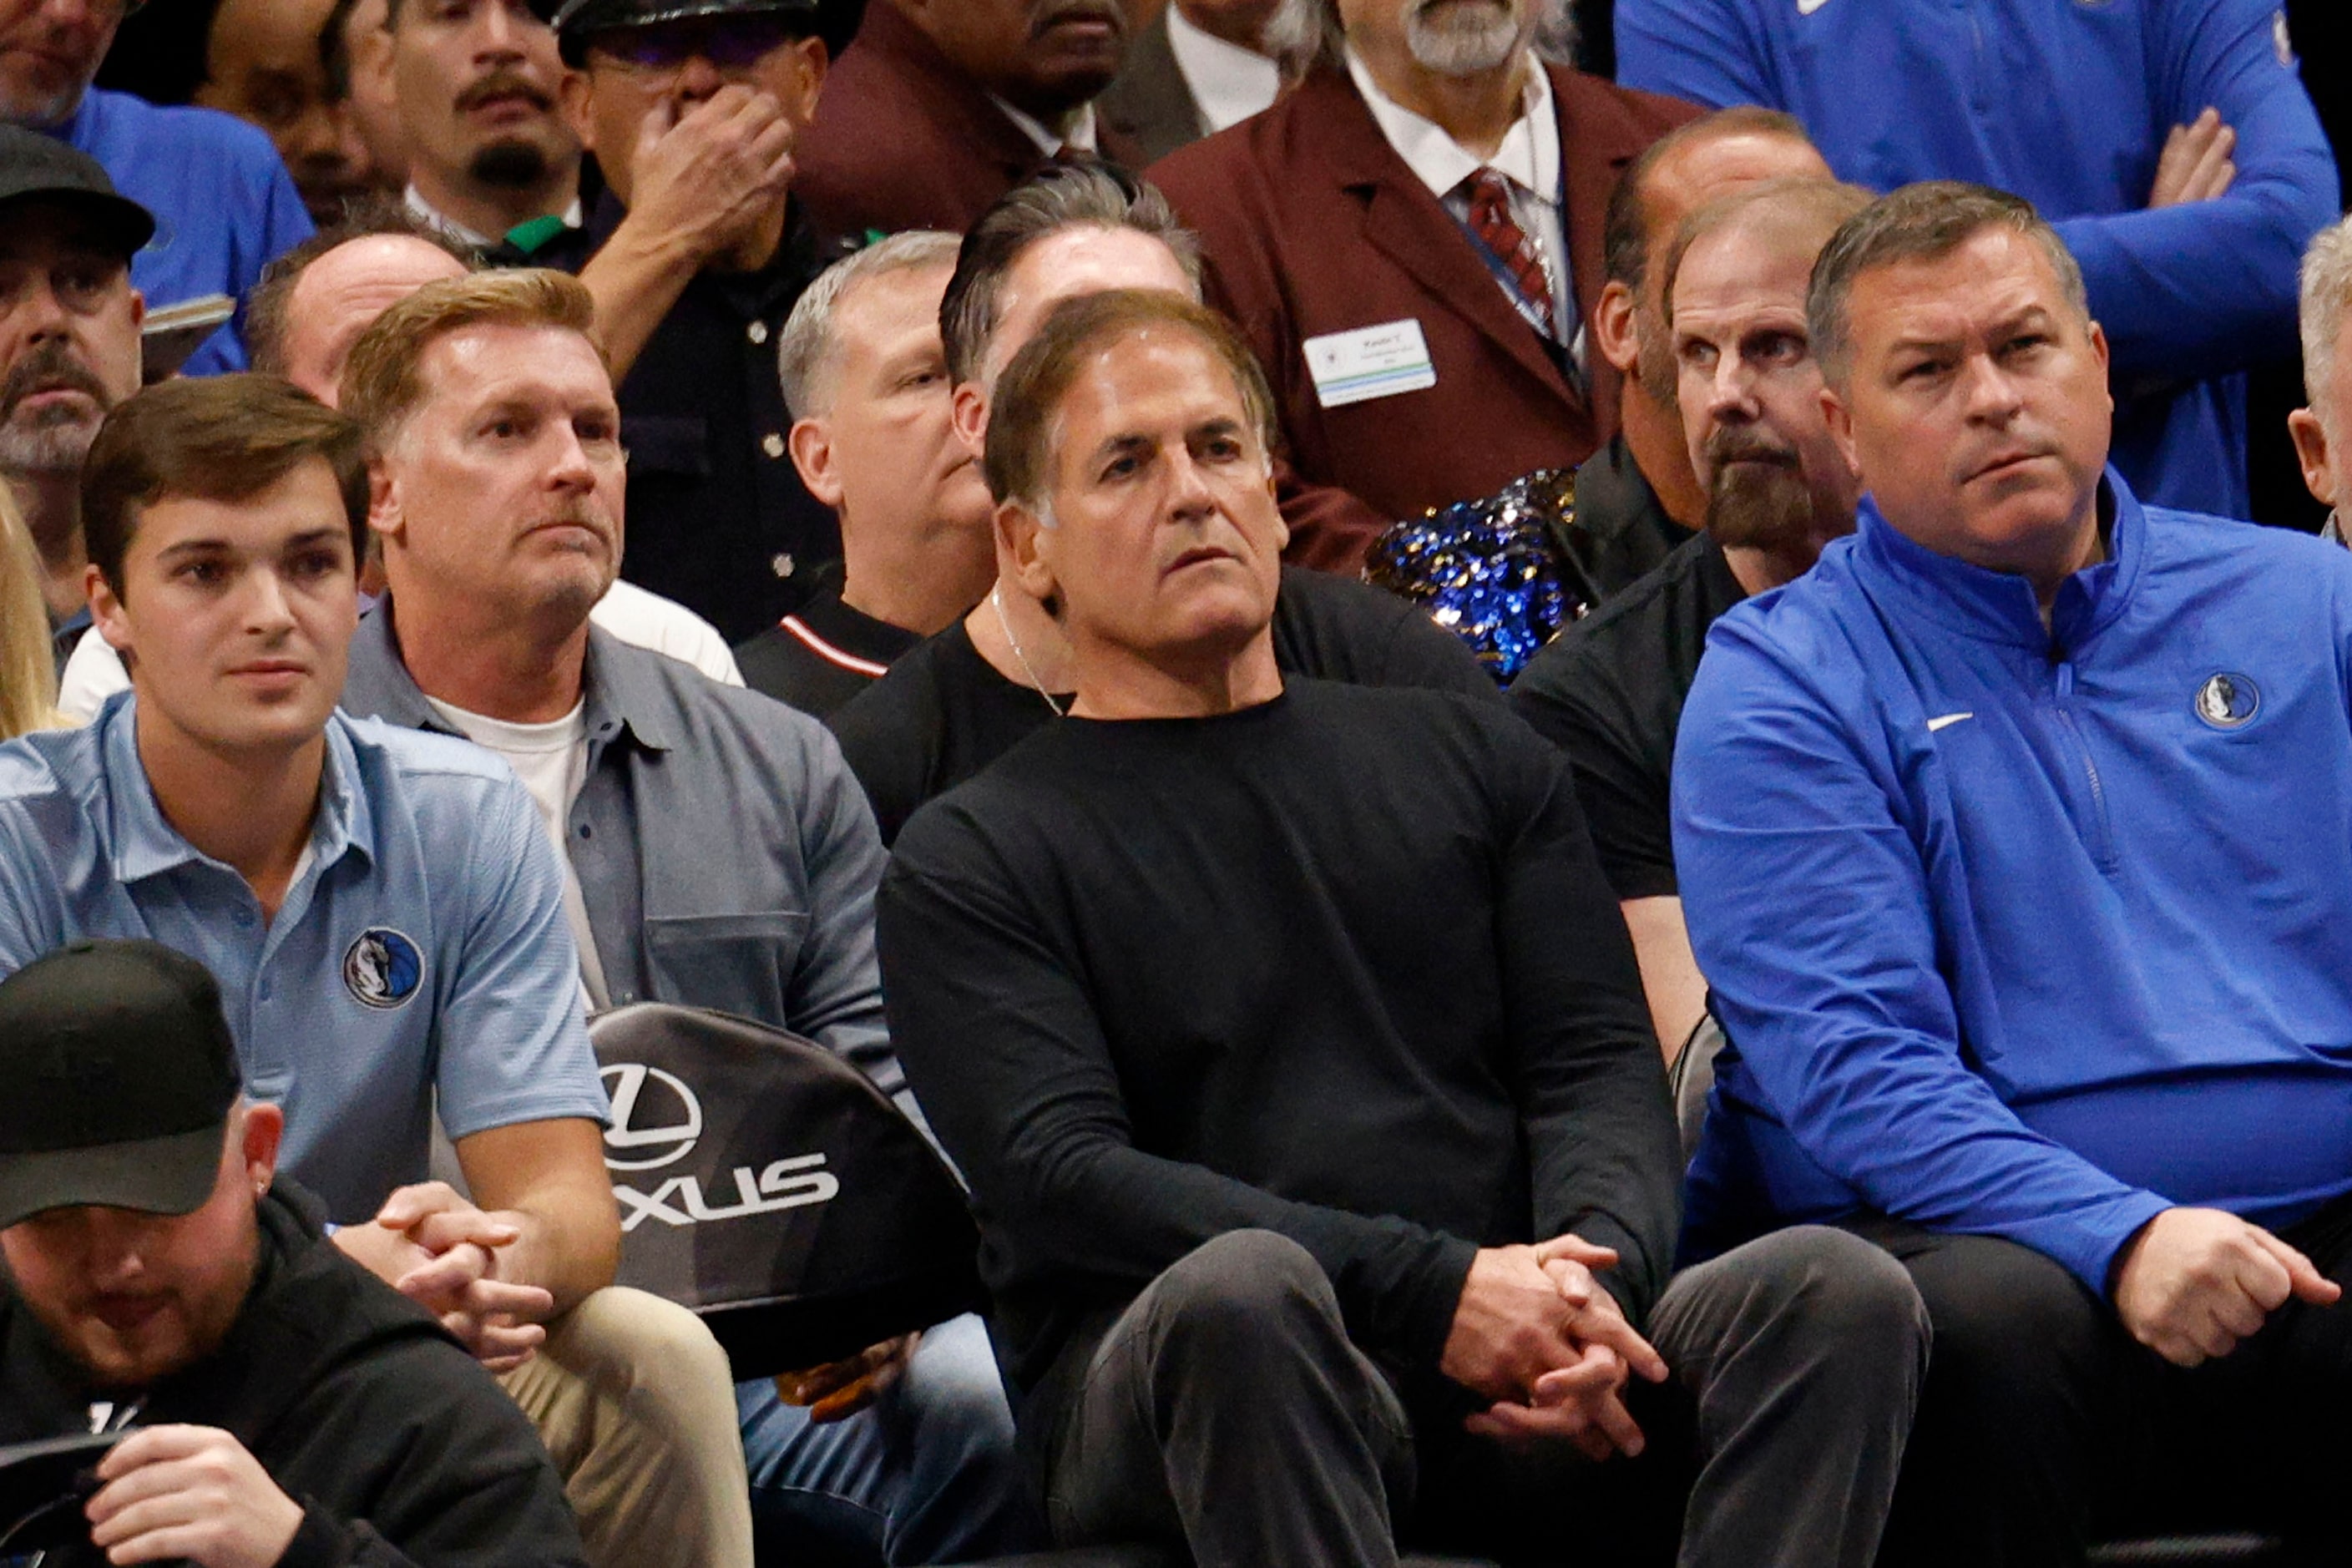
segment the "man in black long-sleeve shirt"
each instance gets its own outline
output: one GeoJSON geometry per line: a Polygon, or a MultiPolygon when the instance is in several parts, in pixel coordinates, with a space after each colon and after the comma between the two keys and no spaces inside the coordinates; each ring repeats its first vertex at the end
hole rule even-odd
{"type": "Polygon", "coordinates": [[[879,900],[887,1006],[912,1084],[972,1185],[999,1333],[1059,1538],[1180,1537],[1200,1564],[1392,1563],[1400,1526],[1468,1547],[1577,1555],[1643,1534],[1646,1499],[1696,1459],[1684,1562],[1862,1566],[1874,1554],[1926,1352],[1924,1315],[1901,1271],[1842,1233],[1792,1229],[1672,1279],[1677,1148],[1628,940],[1593,858],[1564,763],[1509,716],[1454,694],[1284,680],[1269,637],[1284,531],[1271,496],[1271,400],[1248,353],[1218,318],[1170,293],[1111,293],[1064,303],[1005,374],[986,446],[1003,550],[1071,639],[1075,709],[909,822],[879,900]],[[1644,1426],[1671,1439],[1625,1476],[1587,1462],[1650,1448],[1644,1426]]]}

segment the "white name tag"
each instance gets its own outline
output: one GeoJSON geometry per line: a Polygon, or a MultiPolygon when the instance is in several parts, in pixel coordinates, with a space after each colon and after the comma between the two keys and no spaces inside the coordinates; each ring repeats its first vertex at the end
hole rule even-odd
{"type": "Polygon", "coordinates": [[[1312,338],[1304,342],[1304,352],[1320,405],[1327,409],[1433,387],[1438,378],[1419,321],[1409,318],[1380,325],[1312,338]]]}

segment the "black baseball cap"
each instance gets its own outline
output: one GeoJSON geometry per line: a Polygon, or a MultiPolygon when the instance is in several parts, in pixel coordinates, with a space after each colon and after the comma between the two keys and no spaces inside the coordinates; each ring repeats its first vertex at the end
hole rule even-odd
{"type": "Polygon", "coordinates": [[[575,54],[581,41],[592,35],[694,18],[730,16],[775,15],[802,22],[806,34],[823,37],[831,55],[837,57],[856,34],[865,8],[865,0],[538,0],[570,58],[575,54]]]}
{"type": "Polygon", "coordinates": [[[0,121],[0,221],[5,221],[5,210],[19,202],[37,199],[79,209],[95,220],[126,261],[145,246],[156,228],[155,220],[144,206],[118,194],[103,167],[95,159],[66,143],[40,132],[0,121]]]}
{"type": "Polygon", "coordinates": [[[77,940],[25,966],[0,984],[0,1077],[13,1087],[0,1100],[0,1229],[49,1209],[91,1205],[178,1215],[201,1207],[215,1188],[227,1119],[240,1090],[240,1075],[216,981],[201,963],[152,941],[77,940]]]}

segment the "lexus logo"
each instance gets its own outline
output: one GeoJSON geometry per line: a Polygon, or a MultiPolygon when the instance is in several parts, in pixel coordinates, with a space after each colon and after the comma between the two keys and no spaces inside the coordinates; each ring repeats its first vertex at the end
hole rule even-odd
{"type": "Polygon", "coordinates": [[[685,1082],[670,1073],[635,1062],[604,1066],[599,1072],[610,1097],[612,1122],[604,1133],[607,1168],[617,1171],[652,1170],[685,1158],[703,1131],[703,1113],[698,1100],[685,1082]]]}

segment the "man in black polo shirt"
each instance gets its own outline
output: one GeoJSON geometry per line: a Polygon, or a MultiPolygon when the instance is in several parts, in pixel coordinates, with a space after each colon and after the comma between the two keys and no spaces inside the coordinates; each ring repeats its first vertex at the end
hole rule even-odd
{"type": "MultiPolygon", "coordinates": [[[[940,311],[959,433],[976,457],[985,438],[993,382],[1059,301],[1109,289],[1152,289],[1198,300],[1197,248],[1157,191],[1105,163],[1076,162],[1053,166],[1008,194],[968,234],[940,311]]],[[[1007,569],[1000,539],[995,578],[971,613],[902,657],[886,675],[829,721],[874,809],[887,844],[919,805],[975,773],[1013,745],[1068,710],[1071,653],[1054,616],[1007,569]]],[[[1336,575],[1297,567],[1285,569],[1272,628],[1276,656],[1286,671],[1359,684],[1431,687],[1496,700],[1496,688],[1461,641],[1434,626],[1419,606],[1336,575]]]]}
{"type": "Polygon", "coordinates": [[[1596,849],[1633,937],[1654,1024],[1670,1057],[1678,1052],[1706,1011],[1706,985],[1691,955],[1675,880],[1669,815],[1669,779],[1678,719],[1714,619],[1745,598],[1802,575],[1829,540],[1852,531],[1859,483],[1830,438],[1820,402],[1822,376],[1807,345],[1804,302],[1812,260],[1840,223],[1867,202],[1866,193],[1822,179],[1771,182],[1710,203],[1685,222],[1664,262],[1665,314],[1690,463],[1707,494],[1706,530],[1536,657],[1510,691],[1512,706],[1569,753],[1596,849]]]}
{"type": "Polygon", "coordinates": [[[813,493],[840,516],[844,559],[822,570],[814,597],[737,650],[745,682],[753,689],[822,719],[867,688],[902,654],[957,620],[984,595],[995,572],[992,504],[976,462],[953,428],[938,309],[956,261],[959,237],[933,230],[896,235],[837,264],[803,295],[782,334],[777,363],[784,397],[795,418],[789,439],[793,462],[813,493]]]}
{"type": "Polygon", "coordinates": [[[774,341],[803,290],[839,252],[820,239],[787,193],[793,142],[812,115],[845,20],[839,0],[567,0],[553,16],[573,110],[606,182],[579,230],[561,231],[528,254],[530,263],[577,271],[597,299],[599,331],[623,376],[618,392],[630,456],[628,579],[704,616],[732,644],[767,628],[809,596],[814,570],[840,553],[834,515],[810,495],[788,458],[788,417],[774,373],[774,341]]]}

